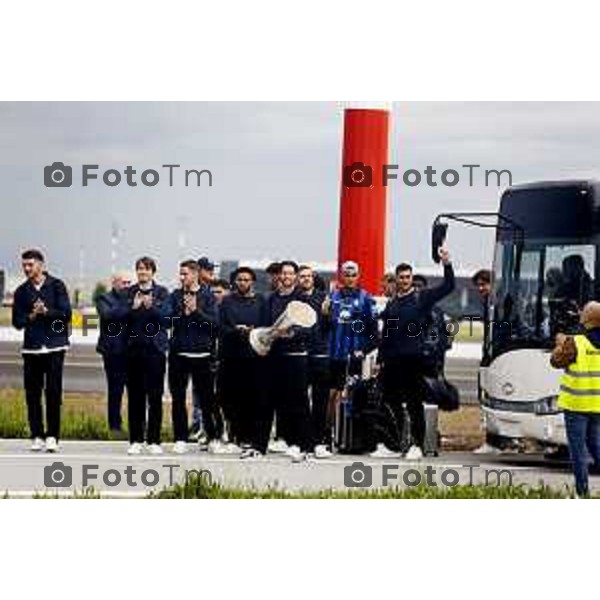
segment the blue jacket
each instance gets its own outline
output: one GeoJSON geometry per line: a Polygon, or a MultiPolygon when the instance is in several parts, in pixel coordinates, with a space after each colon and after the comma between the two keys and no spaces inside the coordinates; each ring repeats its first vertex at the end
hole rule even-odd
{"type": "Polygon", "coordinates": [[[170,353],[210,353],[217,335],[218,319],[218,313],[216,304],[213,294],[206,288],[200,288],[196,294],[197,311],[188,315],[184,313],[183,291],[179,288],[169,295],[169,306],[168,310],[172,323],[172,331],[170,341],[170,353]]]}
{"type": "Polygon", "coordinates": [[[128,310],[127,321],[128,343],[127,352],[134,354],[149,352],[165,353],[168,348],[168,335],[167,331],[170,326],[169,295],[168,289],[153,282],[151,290],[142,293],[153,294],[153,303],[150,309],[143,308],[133,309],[133,302],[136,294],[140,289],[138,284],[131,286],[128,291],[128,310]]]}
{"type": "Polygon", "coordinates": [[[377,341],[377,323],[375,311],[375,303],[371,295],[362,289],[341,288],[331,294],[329,349],[331,360],[346,360],[353,352],[360,351],[367,353],[376,347],[377,341]]]}
{"type": "Polygon", "coordinates": [[[127,291],[118,292],[114,289],[96,298],[96,307],[99,318],[99,323],[100,331],[96,350],[101,354],[121,354],[125,352],[127,348],[128,336],[126,327],[129,310],[128,301],[128,295],[127,291]]]}
{"type": "Polygon", "coordinates": [[[14,295],[12,313],[12,322],[14,327],[19,330],[25,329],[23,349],[36,350],[43,347],[56,348],[69,345],[69,341],[71,317],[71,307],[69,297],[65,285],[61,280],[46,273],[46,279],[38,292],[34,286],[28,279],[17,288],[14,295]],[[33,320],[29,319],[34,303],[39,299],[43,301],[49,311],[44,315],[37,315],[33,320]]]}

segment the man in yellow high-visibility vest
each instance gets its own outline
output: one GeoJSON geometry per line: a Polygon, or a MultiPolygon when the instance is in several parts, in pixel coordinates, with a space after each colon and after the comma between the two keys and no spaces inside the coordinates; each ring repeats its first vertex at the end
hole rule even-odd
{"type": "Polygon", "coordinates": [[[588,451],[594,461],[596,468],[600,468],[600,302],[588,302],[580,313],[580,321],[584,329],[583,333],[573,336],[569,336],[559,333],[556,337],[556,345],[552,353],[551,362],[553,367],[566,369],[561,379],[557,405],[564,411],[565,423],[570,455],[575,479],[577,496],[581,497],[589,495],[588,473],[588,451]]]}

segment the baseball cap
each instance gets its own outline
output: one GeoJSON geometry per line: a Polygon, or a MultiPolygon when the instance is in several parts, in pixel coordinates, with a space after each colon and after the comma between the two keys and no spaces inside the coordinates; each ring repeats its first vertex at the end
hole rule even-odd
{"type": "Polygon", "coordinates": [[[199,258],[197,262],[200,269],[208,270],[209,271],[213,271],[215,266],[213,262],[210,261],[208,257],[204,256],[200,258],[199,258]]]}
{"type": "Polygon", "coordinates": [[[358,275],[359,271],[359,267],[357,263],[354,261],[349,260],[351,261],[346,261],[342,264],[341,271],[343,274],[354,275],[358,275]]]}

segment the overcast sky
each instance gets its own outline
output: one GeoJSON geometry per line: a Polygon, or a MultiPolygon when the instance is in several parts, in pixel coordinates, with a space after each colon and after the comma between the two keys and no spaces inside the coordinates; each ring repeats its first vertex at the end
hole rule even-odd
{"type": "MultiPolygon", "coordinates": [[[[336,258],[343,108],[338,103],[125,103],[5,103],[0,103],[0,176],[3,212],[0,222],[0,268],[18,272],[18,254],[24,247],[43,247],[52,271],[67,277],[77,276],[83,248],[85,276],[98,279],[109,275],[111,262],[111,223],[116,222],[122,232],[118,248],[120,266],[127,266],[142,253],[157,257],[165,279],[171,278],[182,255],[253,259],[290,257],[310,261],[332,261],[336,258]],[[127,187],[124,176],[119,187],[110,188],[95,180],[86,189],[80,185],[82,163],[99,163],[100,173],[109,168],[123,169],[129,164],[139,171],[157,167],[163,177],[157,187],[127,187]],[[163,163],[177,163],[188,169],[211,169],[214,186],[185,187],[180,179],[170,188],[163,163]],[[73,187],[48,189],[43,184],[43,167],[57,160],[74,166],[73,187]]],[[[448,103],[394,102],[390,161],[399,163],[401,169],[434,167],[439,172],[451,167],[461,171],[461,182],[454,187],[422,185],[412,188],[397,182],[388,188],[390,211],[388,263],[407,260],[428,266],[430,223],[438,212],[450,210],[496,210],[500,191],[495,183],[486,189],[481,172],[471,188],[462,163],[478,163],[482,169],[511,169],[514,184],[540,180],[600,175],[600,103],[448,103]]],[[[493,236],[455,226],[448,238],[456,265],[470,268],[490,261],[493,236]]]]}

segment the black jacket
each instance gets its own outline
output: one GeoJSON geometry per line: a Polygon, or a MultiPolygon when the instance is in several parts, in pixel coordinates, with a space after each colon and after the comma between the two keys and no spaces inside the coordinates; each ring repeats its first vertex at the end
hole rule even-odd
{"type": "Polygon", "coordinates": [[[100,330],[96,350],[101,354],[121,354],[126,351],[128,338],[127,329],[127,320],[129,311],[127,291],[118,292],[114,289],[96,298],[96,307],[99,318],[99,326],[100,330]]]}
{"type": "Polygon", "coordinates": [[[169,294],[168,289],[153,282],[151,290],[142,293],[153,295],[153,306],[149,309],[143,308],[133,309],[133,302],[136,294],[140,289],[138,283],[131,286],[128,291],[128,310],[127,321],[128,343],[128,352],[135,353],[142,353],[147,351],[165,353],[168,348],[168,336],[167,331],[170,325],[169,302],[169,294]]]}
{"type": "Polygon", "coordinates": [[[45,281],[38,292],[34,286],[28,279],[17,288],[14,295],[12,313],[12,322],[14,327],[19,330],[25,329],[23,349],[36,350],[43,347],[56,348],[69,345],[71,314],[71,305],[65,284],[61,280],[46,273],[45,281]],[[33,320],[29,319],[34,303],[39,299],[43,301],[48,310],[46,315],[37,315],[33,320]]]}
{"type": "Polygon", "coordinates": [[[168,311],[172,322],[172,330],[169,344],[171,353],[211,353],[217,333],[218,321],[218,311],[213,294],[206,288],[201,287],[196,293],[196,300],[197,310],[185,316],[184,309],[184,293],[182,289],[175,290],[169,297],[169,307],[168,311]]]}
{"type": "Polygon", "coordinates": [[[251,296],[242,296],[235,292],[224,298],[220,308],[220,333],[221,337],[220,354],[224,359],[233,358],[251,358],[257,356],[251,348],[248,339],[248,335],[241,332],[235,327],[239,325],[247,325],[255,328],[265,326],[267,321],[265,297],[259,294],[251,296]]]}
{"type": "Polygon", "coordinates": [[[428,321],[434,304],[452,292],[455,286],[453,267],[449,264],[444,267],[444,281],[439,286],[422,290],[418,293],[413,292],[404,296],[396,296],[390,300],[380,316],[383,321],[383,326],[381,344],[381,360],[401,358],[423,358],[424,344],[428,321]]]}

